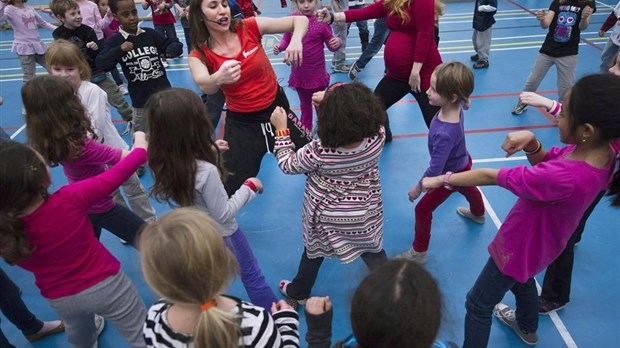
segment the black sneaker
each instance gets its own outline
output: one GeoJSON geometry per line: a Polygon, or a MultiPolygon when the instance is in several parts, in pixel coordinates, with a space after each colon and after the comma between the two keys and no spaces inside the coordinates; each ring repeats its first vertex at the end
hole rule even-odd
{"type": "Polygon", "coordinates": [[[522,330],[516,320],[515,310],[502,303],[500,303],[495,306],[493,313],[500,321],[512,329],[523,342],[529,345],[536,345],[538,341],[538,337],[536,332],[529,332],[522,330]]]}
{"type": "Polygon", "coordinates": [[[349,73],[349,72],[351,68],[349,65],[345,64],[342,64],[338,65],[332,66],[333,71],[336,73],[349,73]]]}
{"type": "Polygon", "coordinates": [[[359,68],[356,63],[353,63],[351,66],[349,71],[348,72],[348,76],[351,80],[355,80],[357,76],[358,73],[361,72],[362,69],[359,68]]]}
{"type": "Polygon", "coordinates": [[[547,315],[551,313],[553,313],[563,308],[567,305],[567,303],[563,303],[563,304],[550,301],[547,300],[541,297],[539,297],[539,314],[542,315],[547,315]]]}
{"type": "Polygon", "coordinates": [[[479,58],[478,54],[477,54],[470,56],[470,60],[473,61],[478,61],[479,59],[479,58]]]}
{"type": "Polygon", "coordinates": [[[478,60],[477,62],[473,64],[473,68],[476,69],[482,69],[487,68],[489,67],[489,63],[488,60],[478,60]]]}
{"type": "Polygon", "coordinates": [[[527,108],[529,106],[518,101],[517,105],[514,106],[511,113],[514,115],[521,115],[527,108]]]}

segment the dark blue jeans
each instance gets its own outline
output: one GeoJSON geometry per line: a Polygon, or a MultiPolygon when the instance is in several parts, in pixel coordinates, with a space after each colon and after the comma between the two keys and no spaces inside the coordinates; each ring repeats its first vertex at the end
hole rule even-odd
{"type": "Polygon", "coordinates": [[[524,283],[519,283],[514,279],[501,273],[492,258],[489,258],[474,285],[466,297],[465,340],[462,348],[480,348],[487,347],[492,321],[492,313],[496,304],[500,303],[507,291],[511,291],[515,295],[516,303],[516,319],[521,329],[531,333],[537,331],[538,325],[538,296],[534,278],[530,278],[524,283]]]}
{"type": "MultiPolygon", "coordinates": [[[[12,281],[4,271],[0,268],[0,309],[5,316],[26,336],[37,333],[44,326],[43,322],[37,319],[35,315],[31,313],[22,300],[20,296],[20,291],[16,284],[12,281]]],[[[4,348],[13,347],[4,335],[0,329],[0,348],[4,348]]]]}
{"type": "Polygon", "coordinates": [[[381,48],[385,42],[390,32],[387,26],[385,17],[374,20],[374,32],[372,37],[369,43],[367,48],[362,52],[361,56],[357,59],[356,64],[362,70],[368,63],[378,52],[381,48]]]}
{"type": "Polygon", "coordinates": [[[129,209],[119,205],[115,204],[114,208],[106,212],[97,214],[89,214],[89,218],[94,227],[96,239],[99,239],[101,233],[101,229],[104,228],[135,247],[135,238],[142,227],[146,222],[129,209]]]}
{"type": "Polygon", "coordinates": [[[0,142],[4,142],[9,141],[11,140],[9,135],[1,128],[0,129],[0,142]]]}
{"type": "Polygon", "coordinates": [[[268,285],[248,242],[243,232],[238,228],[232,235],[224,237],[225,243],[229,249],[235,256],[240,267],[240,274],[241,280],[252,303],[262,307],[270,311],[272,304],[278,301],[273,291],[268,285]]]}

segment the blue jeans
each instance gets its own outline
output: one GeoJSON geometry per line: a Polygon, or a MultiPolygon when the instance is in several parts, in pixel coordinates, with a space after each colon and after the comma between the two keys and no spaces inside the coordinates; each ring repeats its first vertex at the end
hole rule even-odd
{"type": "Polygon", "coordinates": [[[10,136],[1,128],[0,129],[0,142],[4,142],[9,141],[11,140],[10,136]]]}
{"type": "Polygon", "coordinates": [[[489,258],[474,285],[466,297],[465,340],[462,348],[478,348],[487,347],[491,326],[493,309],[503,298],[507,291],[511,291],[515,295],[516,303],[516,319],[521,329],[530,332],[535,332],[538,327],[538,296],[534,278],[530,278],[524,283],[519,283],[513,278],[501,273],[492,258],[489,258]]]}
{"type": "Polygon", "coordinates": [[[135,247],[135,238],[142,226],[146,224],[144,220],[127,208],[117,204],[110,210],[106,212],[97,214],[89,214],[89,218],[94,228],[96,238],[99,239],[101,233],[101,229],[104,228],[118,237],[135,247]]]}
{"type": "Polygon", "coordinates": [[[381,48],[385,42],[390,32],[387,26],[385,17],[374,20],[374,32],[372,37],[369,43],[367,48],[363,51],[361,55],[355,63],[359,69],[363,69],[368,63],[378,52],[381,48]]]}
{"type": "MultiPolygon", "coordinates": [[[[20,296],[20,290],[17,286],[1,268],[0,271],[0,309],[5,316],[26,336],[37,333],[44,326],[43,322],[37,319],[35,315],[31,313],[22,300],[20,296]]],[[[0,347],[3,348],[13,347],[4,335],[0,329],[0,347]]]]}
{"type": "Polygon", "coordinates": [[[614,44],[609,38],[603,50],[601,55],[601,59],[600,72],[603,73],[608,73],[609,68],[614,65],[615,65],[615,61],[613,61],[614,56],[617,54],[620,49],[620,47],[614,44]]]}
{"type": "Polygon", "coordinates": [[[272,289],[267,284],[264,276],[261,271],[256,259],[244,234],[239,228],[232,235],[224,237],[224,241],[227,246],[235,256],[240,267],[240,274],[241,280],[252,303],[270,311],[272,303],[278,302],[272,289]]]}

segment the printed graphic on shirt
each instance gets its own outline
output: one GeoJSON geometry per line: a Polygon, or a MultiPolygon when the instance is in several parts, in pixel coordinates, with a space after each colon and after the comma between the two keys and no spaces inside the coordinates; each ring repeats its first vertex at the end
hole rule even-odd
{"type": "Polygon", "coordinates": [[[126,65],[129,71],[128,79],[133,82],[140,81],[146,81],[159,78],[164,75],[161,66],[161,62],[157,48],[153,46],[149,46],[145,47],[141,47],[128,51],[126,55],[122,57],[122,60],[126,65]]]}
{"type": "Polygon", "coordinates": [[[245,51],[245,49],[242,53],[245,59],[246,58],[247,58],[255,52],[258,48],[258,46],[248,51],[245,51]]]}
{"type": "Polygon", "coordinates": [[[21,19],[23,23],[26,28],[35,28],[37,27],[35,21],[35,16],[27,13],[25,13],[21,15],[21,19]],[[33,24],[31,25],[28,24],[33,24]]]}
{"type": "Polygon", "coordinates": [[[572,30],[577,21],[577,14],[580,10],[580,8],[575,6],[560,6],[560,11],[558,15],[553,37],[554,41],[559,42],[568,42],[571,36],[572,30]]]}

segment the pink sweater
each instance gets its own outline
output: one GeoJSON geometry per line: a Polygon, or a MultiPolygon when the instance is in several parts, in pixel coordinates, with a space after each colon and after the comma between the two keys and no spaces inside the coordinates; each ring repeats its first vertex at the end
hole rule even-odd
{"type": "Polygon", "coordinates": [[[47,47],[42,41],[39,34],[38,27],[40,26],[52,31],[57,27],[45,21],[31,6],[24,5],[23,9],[12,5],[7,5],[3,2],[0,2],[0,20],[5,19],[9,21],[14,31],[14,39],[11,51],[19,55],[24,55],[45,54],[47,47]]]}
{"type": "Polygon", "coordinates": [[[62,187],[48,197],[42,205],[33,212],[22,219],[29,242],[36,249],[28,260],[20,262],[18,266],[34,273],[36,284],[45,298],[53,299],[76,294],[119,272],[120,265],[117,259],[95,238],[93,228],[88,218],[89,207],[95,202],[108,196],[133,174],[147,159],[146,151],[142,149],[135,149],[122,161],[100,175],[62,187]]]}
{"type": "Polygon", "coordinates": [[[554,147],[549,150],[543,162],[533,166],[522,166],[500,169],[497,179],[498,185],[509,190],[519,197],[488,248],[489,253],[502,273],[522,283],[533,277],[545,268],[562,252],[588,206],[592,203],[597,194],[609,185],[615,162],[611,161],[607,168],[600,169],[591,166],[584,161],[570,160],[565,159],[574,149],[574,144],[562,148],[554,147]]]}

